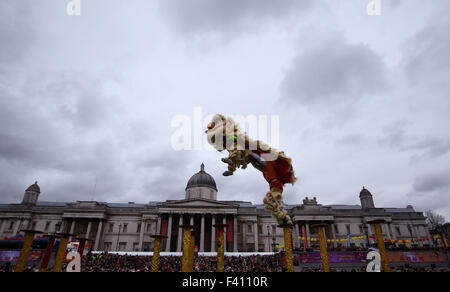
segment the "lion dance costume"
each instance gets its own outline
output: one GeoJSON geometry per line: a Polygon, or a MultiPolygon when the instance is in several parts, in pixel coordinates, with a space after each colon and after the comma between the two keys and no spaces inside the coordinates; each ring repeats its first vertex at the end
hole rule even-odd
{"type": "Polygon", "coordinates": [[[226,118],[220,114],[214,116],[206,131],[208,141],[216,150],[221,151],[226,150],[230,153],[227,158],[222,158],[222,161],[228,165],[228,170],[223,173],[224,176],[231,176],[237,168],[245,169],[249,163],[262,172],[264,177],[269,184],[270,190],[264,199],[265,209],[271,212],[273,217],[276,218],[279,224],[292,224],[291,219],[288,214],[282,201],[282,194],[284,185],[288,183],[294,184],[296,180],[290,158],[286,156],[283,151],[279,151],[267,145],[260,141],[255,141],[249,138],[231,118],[226,118]]]}

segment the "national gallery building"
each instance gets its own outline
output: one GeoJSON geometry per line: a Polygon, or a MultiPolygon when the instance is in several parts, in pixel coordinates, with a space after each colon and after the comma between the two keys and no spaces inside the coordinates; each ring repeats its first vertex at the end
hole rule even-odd
{"type": "MultiPolygon", "coordinates": [[[[170,200],[163,202],[151,202],[147,204],[82,201],[64,203],[39,201],[40,189],[36,182],[26,189],[22,202],[18,204],[0,204],[0,239],[16,237],[24,229],[35,229],[46,233],[61,232],[92,239],[93,250],[128,251],[153,251],[153,242],[152,235],[163,234],[169,237],[162,244],[162,252],[180,252],[182,247],[182,230],[179,226],[187,223],[196,226],[196,247],[199,252],[216,252],[216,231],[214,225],[220,223],[226,224],[225,235],[226,252],[238,252],[273,251],[276,245],[284,245],[283,231],[268,211],[261,205],[243,201],[226,201],[217,199],[218,190],[214,178],[206,172],[203,163],[199,171],[190,178],[185,189],[185,198],[178,200],[170,200]]],[[[395,240],[408,240],[430,237],[423,213],[415,211],[411,205],[404,208],[387,208],[375,207],[372,195],[365,187],[359,194],[361,205],[320,205],[315,198],[305,198],[301,204],[285,206],[295,224],[293,230],[294,248],[303,248],[304,242],[299,236],[317,237],[316,231],[311,226],[318,223],[327,223],[326,234],[328,239],[342,239],[367,235],[373,235],[374,229],[367,222],[377,219],[384,219],[386,223],[382,224],[383,236],[395,240]]],[[[351,245],[360,246],[365,244],[365,239],[353,240],[351,245]]],[[[432,245],[431,241],[419,241],[417,245],[432,245]]],[[[331,242],[327,244],[335,247],[342,243],[331,242]]],[[[306,241],[307,246],[317,243],[306,241]]],[[[370,238],[371,244],[375,240],[370,238]]]]}

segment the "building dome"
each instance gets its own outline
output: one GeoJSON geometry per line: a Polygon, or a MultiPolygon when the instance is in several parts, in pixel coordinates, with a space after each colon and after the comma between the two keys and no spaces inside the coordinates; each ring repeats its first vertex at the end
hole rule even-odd
{"type": "Polygon", "coordinates": [[[204,168],[204,164],[202,162],[200,171],[192,176],[189,180],[188,182],[185,190],[196,187],[208,187],[213,189],[217,191],[216,183],[213,177],[209,174],[205,172],[204,168]]]}

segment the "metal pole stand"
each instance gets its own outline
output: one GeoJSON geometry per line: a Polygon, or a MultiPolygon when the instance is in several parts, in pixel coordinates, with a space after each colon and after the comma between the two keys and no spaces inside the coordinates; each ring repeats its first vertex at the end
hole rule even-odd
{"type": "Polygon", "coordinates": [[[217,248],[217,272],[224,272],[224,228],[228,226],[225,224],[215,224],[214,227],[216,228],[217,232],[218,239],[217,248]]]}
{"type": "Polygon", "coordinates": [[[35,234],[39,234],[43,232],[31,230],[22,230],[19,232],[25,232],[25,238],[24,243],[19,256],[14,272],[23,272],[26,262],[27,258],[32,246],[32,242],[35,236],[35,234]]]}
{"type": "Polygon", "coordinates": [[[373,220],[366,223],[368,223],[374,225],[376,240],[377,240],[378,248],[380,253],[383,270],[385,272],[391,272],[389,262],[386,251],[384,240],[382,234],[381,223],[387,222],[383,219],[379,219],[377,220],[373,220]]]}
{"type": "Polygon", "coordinates": [[[182,272],[191,272],[191,268],[193,265],[193,263],[191,263],[191,259],[192,259],[189,253],[190,249],[191,241],[191,230],[195,228],[195,226],[191,225],[180,225],[182,226],[178,226],[183,229],[183,240],[182,261],[182,272]]]}
{"type": "Polygon", "coordinates": [[[163,239],[167,239],[168,237],[164,235],[152,235],[154,236],[150,236],[150,237],[155,239],[153,256],[152,261],[151,272],[157,272],[159,271],[160,257],[161,242],[163,239]]]}
{"type": "Polygon", "coordinates": [[[287,272],[294,272],[293,258],[292,241],[292,234],[291,230],[293,226],[293,224],[281,224],[283,225],[278,225],[278,227],[283,228],[284,234],[285,251],[286,255],[286,260],[287,272]]]}
{"type": "Polygon", "coordinates": [[[325,238],[324,227],[325,229],[328,225],[326,224],[317,224],[312,226],[312,228],[316,228],[318,229],[318,233],[320,246],[322,263],[322,267],[324,272],[330,272],[330,268],[328,259],[327,246],[325,238]]]}

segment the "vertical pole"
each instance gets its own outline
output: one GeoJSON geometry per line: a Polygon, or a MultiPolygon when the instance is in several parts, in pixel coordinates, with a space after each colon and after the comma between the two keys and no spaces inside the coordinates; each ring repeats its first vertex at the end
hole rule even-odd
{"type": "Polygon", "coordinates": [[[25,234],[25,238],[24,243],[19,256],[14,272],[23,272],[29,252],[31,249],[33,239],[36,232],[34,232],[30,230],[24,230],[25,234]]]}
{"type": "Polygon", "coordinates": [[[86,241],[88,239],[84,238],[78,238],[79,244],[77,251],[80,255],[80,259],[82,259],[84,252],[86,241]]]}
{"type": "Polygon", "coordinates": [[[52,272],[61,272],[62,267],[64,259],[65,259],[68,241],[70,236],[74,236],[71,234],[59,234],[60,238],[60,241],[58,250],[55,257],[55,260],[52,272]]]}
{"type": "Polygon", "coordinates": [[[183,240],[182,261],[182,272],[190,272],[190,268],[193,265],[189,262],[191,258],[189,253],[190,249],[191,241],[191,229],[195,226],[189,225],[181,225],[180,228],[183,228],[183,240]]]}
{"type": "Polygon", "coordinates": [[[193,272],[194,261],[195,257],[194,258],[195,246],[195,231],[192,230],[191,233],[191,238],[189,251],[190,261],[189,259],[190,267],[189,265],[190,271],[191,272],[193,272]]]}
{"type": "Polygon", "coordinates": [[[317,227],[318,231],[319,240],[320,246],[322,263],[322,267],[324,272],[330,272],[330,268],[328,258],[327,250],[327,246],[324,233],[324,227],[328,226],[326,225],[322,225],[320,224],[313,227],[317,227]]]}
{"type": "Polygon", "coordinates": [[[47,270],[48,265],[53,248],[56,236],[49,236],[48,239],[49,239],[44,254],[41,264],[40,268],[40,272],[46,272],[47,270]]]}
{"type": "Polygon", "coordinates": [[[226,226],[225,224],[217,224],[213,226],[218,230],[217,238],[218,236],[217,253],[217,272],[224,272],[224,247],[225,249],[224,242],[224,230],[226,226]]]}
{"type": "Polygon", "coordinates": [[[378,247],[380,254],[384,273],[385,272],[391,272],[390,266],[389,265],[389,261],[387,255],[381,228],[380,223],[384,223],[386,221],[382,220],[373,220],[375,221],[367,222],[374,225],[376,239],[377,241],[378,247]]]}
{"type": "Polygon", "coordinates": [[[161,240],[167,238],[167,236],[161,235],[157,235],[153,236],[150,236],[155,239],[154,246],[154,250],[152,260],[151,272],[157,272],[159,271],[160,257],[161,244],[161,240]]]}
{"type": "Polygon", "coordinates": [[[286,259],[287,272],[294,272],[293,260],[292,241],[292,234],[291,229],[293,225],[291,224],[287,224],[277,226],[283,228],[284,234],[284,243],[285,247],[286,259]]]}

